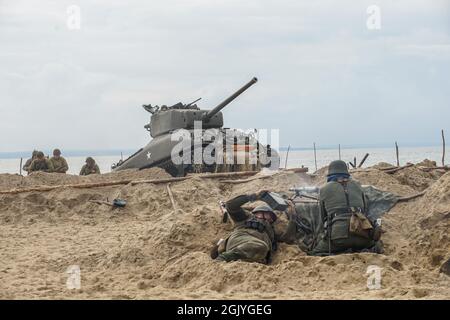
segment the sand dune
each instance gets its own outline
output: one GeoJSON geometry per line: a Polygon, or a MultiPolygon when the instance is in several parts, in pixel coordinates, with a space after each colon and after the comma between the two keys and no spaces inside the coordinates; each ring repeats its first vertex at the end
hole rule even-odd
{"type": "MultiPolygon", "coordinates": [[[[179,209],[174,213],[165,185],[140,184],[84,189],[63,188],[45,192],[30,192],[13,195],[0,195],[0,299],[166,299],[170,298],[315,299],[339,298],[344,299],[450,299],[450,277],[438,272],[439,268],[450,256],[450,173],[424,173],[414,166],[390,175],[377,170],[366,170],[355,173],[354,177],[360,181],[400,195],[410,195],[426,190],[423,197],[397,205],[383,217],[385,251],[383,255],[368,254],[350,254],[328,257],[308,257],[296,246],[281,244],[271,265],[239,262],[219,263],[209,259],[209,249],[213,240],[224,236],[233,228],[230,223],[222,224],[218,202],[234,195],[265,189],[287,192],[293,185],[318,185],[323,183],[325,170],[319,170],[317,177],[285,171],[269,178],[238,184],[223,184],[218,181],[195,178],[170,185],[179,209]],[[367,289],[367,268],[371,264],[382,268],[381,290],[367,289]],[[81,272],[81,290],[66,289],[67,268],[72,265],[79,265],[81,272]],[[117,209],[89,202],[90,199],[105,199],[123,198],[129,202],[125,208],[117,209]]],[[[39,173],[24,178],[16,175],[0,175],[0,190],[34,186],[134,179],[147,179],[168,177],[166,173],[158,169],[140,170],[85,177],[39,173]]],[[[283,224],[283,216],[278,223],[283,224]]]]}

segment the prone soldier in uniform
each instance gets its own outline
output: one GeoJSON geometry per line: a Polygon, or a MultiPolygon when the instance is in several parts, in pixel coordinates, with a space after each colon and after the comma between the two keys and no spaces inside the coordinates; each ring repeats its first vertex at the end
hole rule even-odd
{"type": "Polygon", "coordinates": [[[43,152],[39,151],[36,155],[36,159],[33,160],[29,168],[29,173],[37,171],[50,172],[54,171],[53,170],[53,166],[49,159],[45,157],[43,152]]]}
{"type": "Polygon", "coordinates": [[[336,160],[331,162],[328,169],[327,184],[320,189],[319,197],[321,218],[324,223],[323,231],[320,235],[312,249],[308,254],[313,255],[326,255],[340,253],[366,251],[378,253],[382,253],[382,244],[380,240],[381,234],[381,227],[367,217],[368,201],[366,196],[360,185],[357,181],[351,179],[346,163],[340,160],[336,160]]]}
{"type": "Polygon", "coordinates": [[[294,207],[290,205],[288,211],[290,220],[286,230],[280,234],[276,232],[273,224],[277,220],[277,216],[270,206],[266,205],[262,205],[257,207],[250,212],[242,208],[245,203],[260,200],[267,191],[261,191],[255,194],[243,195],[234,198],[226,202],[226,206],[227,212],[234,222],[235,226],[230,235],[223,241],[215,246],[211,252],[211,257],[218,261],[230,261],[241,260],[251,262],[270,263],[272,255],[277,248],[277,242],[285,242],[292,237],[291,233],[295,231],[295,226],[292,220],[294,207]]]}
{"type": "Polygon", "coordinates": [[[94,159],[91,157],[87,157],[86,159],[86,163],[82,168],[80,172],[80,176],[81,175],[100,174],[100,170],[94,159]]]}
{"type": "Polygon", "coordinates": [[[53,152],[53,157],[49,159],[53,166],[53,172],[60,173],[66,173],[68,169],[68,165],[66,160],[65,158],[61,156],[61,152],[59,149],[55,149],[53,152]]]}

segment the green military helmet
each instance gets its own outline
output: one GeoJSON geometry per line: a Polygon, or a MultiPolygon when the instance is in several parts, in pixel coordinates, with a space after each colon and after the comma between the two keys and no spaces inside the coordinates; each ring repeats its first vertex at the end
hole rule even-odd
{"type": "Polygon", "coordinates": [[[328,176],[336,174],[349,174],[348,167],[347,169],[347,165],[344,161],[340,160],[335,160],[330,163],[328,169],[328,176]]]}
{"type": "Polygon", "coordinates": [[[253,209],[252,212],[253,214],[259,212],[267,212],[271,213],[272,217],[272,220],[275,221],[277,220],[277,217],[275,213],[271,207],[267,205],[260,205],[253,209]]]}
{"type": "Polygon", "coordinates": [[[38,151],[40,152],[37,152],[36,157],[40,159],[45,157],[44,153],[42,151],[38,151]]]}

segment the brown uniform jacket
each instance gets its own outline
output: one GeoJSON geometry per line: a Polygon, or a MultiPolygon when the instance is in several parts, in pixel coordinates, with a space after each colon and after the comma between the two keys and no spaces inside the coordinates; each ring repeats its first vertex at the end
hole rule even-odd
{"type": "Polygon", "coordinates": [[[100,174],[100,170],[97,164],[95,164],[93,168],[90,168],[86,163],[82,168],[80,172],[80,175],[100,174]]]}
{"type": "Polygon", "coordinates": [[[43,158],[45,159],[36,159],[31,162],[30,166],[28,171],[31,172],[37,171],[52,172],[53,170],[53,166],[49,159],[43,158]]]}
{"type": "Polygon", "coordinates": [[[59,158],[55,158],[55,157],[50,158],[50,162],[52,163],[53,167],[53,172],[64,173],[66,173],[68,170],[68,166],[67,162],[65,158],[60,156],[59,158]]]}
{"type": "MultiPolygon", "coordinates": [[[[276,249],[276,242],[291,242],[295,239],[296,225],[294,221],[289,221],[289,222],[285,230],[280,231],[273,225],[264,220],[258,219],[265,227],[263,232],[256,230],[249,230],[246,232],[257,238],[266,242],[269,248],[276,249]]],[[[235,229],[247,229],[246,222],[254,218],[254,215],[250,212],[242,208],[242,205],[248,202],[257,200],[255,195],[242,195],[229,200],[226,204],[227,211],[228,213],[235,223],[235,229]]]]}

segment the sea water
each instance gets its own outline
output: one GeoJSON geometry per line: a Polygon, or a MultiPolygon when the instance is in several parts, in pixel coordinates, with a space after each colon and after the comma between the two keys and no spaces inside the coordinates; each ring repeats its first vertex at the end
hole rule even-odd
{"type": "MultiPolygon", "coordinates": [[[[376,164],[380,162],[386,162],[396,165],[396,155],[395,148],[349,148],[347,149],[341,148],[341,159],[347,162],[352,160],[352,163],[355,156],[358,164],[368,152],[369,156],[365,162],[364,167],[376,164]]],[[[425,159],[434,160],[440,166],[442,157],[442,147],[434,146],[436,147],[404,147],[399,149],[399,156],[400,164],[403,165],[409,162],[417,163],[425,159]]],[[[311,173],[315,171],[316,164],[313,150],[290,150],[287,157],[287,151],[280,151],[281,158],[280,167],[284,168],[287,164],[287,168],[291,168],[304,166],[309,168],[311,173]]],[[[318,149],[316,153],[317,165],[319,169],[333,160],[339,159],[339,151],[336,149],[318,149]]],[[[111,172],[111,165],[121,159],[120,153],[116,156],[93,156],[99,166],[102,173],[111,172]]],[[[0,173],[19,173],[20,159],[0,159],[0,173]]],[[[86,156],[66,157],[69,167],[68,173],[73,174],[78,174],[85,162],[86,157],[91,155],[84,155],[86,156]]],[[[124,160],[128,155],[123,156],[124,160]]],[[[27,159],[23,159],[24,164],[27,159]]],[[[450,158],[446,163],[450,163],[450,158]]]]}

